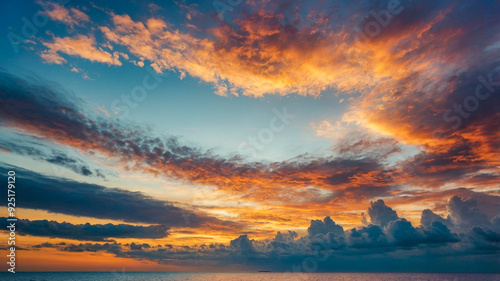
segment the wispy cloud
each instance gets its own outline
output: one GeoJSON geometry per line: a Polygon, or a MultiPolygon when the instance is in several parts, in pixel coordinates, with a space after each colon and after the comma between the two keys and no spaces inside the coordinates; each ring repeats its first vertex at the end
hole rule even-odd
{"type": "Polygon", "coordinates": [[[97,46],[95,38],[92,36],[78,35],[74,37],[60,37],[54,36],[52,41],[44,42],[43,43],[47,50],[42,51],[40,55],[46,63],[61,64],[68,62],[61,54],[80,57],[94,62],[98,62],[107,64],[121,66],[122,64],[119,58],[121,56],[116,52],[110,53],[97,46]]]}
{"type": "Polygon", "coordinates": [[[33,159],[44,161],[51,164],[71,170],[76,173],[84,176],[88,176],[105,178],[105,172],[99,169],[94,169],[90,167],[82,160],[69,155],[61,151],[57,151],[56,149],[47,147],[35,139],[29,142],[30,136],[21,134],[15,139],[8,140],[0,137],[0,149],[6,153],[13,153],[24,156],[27,156],[33,159]]]}
{"type": "Polygon", "coordinates": [[[51,20],[61,22],[67,25],[72,28],[76,26],[81,26],[89,22],[90,20],[89,16],[83,12],[75,8],[68,8],[64,6],[57,3],[39,0],[36,0],[37,3],[44,7],[44,14],[48,16],[51,20]]]}

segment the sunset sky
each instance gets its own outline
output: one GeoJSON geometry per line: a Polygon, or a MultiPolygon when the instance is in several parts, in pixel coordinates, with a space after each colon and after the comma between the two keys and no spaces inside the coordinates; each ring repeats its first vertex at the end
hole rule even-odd
{"type": "MultiPolygon", "coordinates": [[[[500,272],[500,10],[500,1],[315,1],[265,0],[201,1],[17,1],[2,2],[0,55],[0,167],[7,206],[7,170],[16,172],[17,271],[369,271],[500,272]]],[[[9,232],[2,227],[0,242],[3,271],[9,232]]],[[[8,214],[5,206],[0,219],[6,226],[8,214]]]]}

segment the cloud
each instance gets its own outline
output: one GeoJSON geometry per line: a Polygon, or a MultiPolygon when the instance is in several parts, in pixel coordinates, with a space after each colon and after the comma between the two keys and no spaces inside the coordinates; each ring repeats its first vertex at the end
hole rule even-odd
{"type": "Polygon", "coordinates": [[[431,224],[436,221],[448,226],[454,225],[451,221],[451,217],[449,216],[445,219],[428,209],[424,209],[422,213],[420,222],[422,226],[426,228],[431,227],[431,224]]]}
{"type": "Polygon", "coordinates": [[[137,244],[133,242],[133,243],[130,244],[130,250],[142,250],[143,248],[148,249],[146,248],[151,248],[151,246],[150,245],[145,243],[141,244],[137,244]]]}
{"type": "Polygon", "coordinates": [[[325,234],[332,233],[338,235],[343,235],[344,231],[342,227],[338,225],[336,225],[334,221],[329,217],[325,217],[324,221],[318,220],[312,220],[311,223],[310,227],[307,229],[309,236],[313,237],[317,235],[318,234],[325,234]]]}
{"type": "Polygon", "coordinates": [[[499,243],[500,241],[500,234],[488,229],[486,230],[480,227],[473,227],[473,232],[488,242],[499,243]]]}
{"type": "Polygon", "coordinates": [[[478,207],[478,201],[473,198],[469,198],[464,200],[458,196],[453,196],[450,200],[448,204],[448,208],[453,221],[455,225],[459,225],[472,226],[474,225],[489,226],[490,222],[486,214],[481,211],[478,207]]]}
{"type": "MultiPolygon", "coordinates": [[[[160,175],[180,179],[196,184],[213,185],[229,191],[241,191],[253,189],[251,196],[257,198],[270,195],[270,188],[276,189],[277,193],[285,191],[291,195],[295,193],[304,195],[304,190],[312,185],[323,188],[340,189],[348,187],[366,190],[372,187],[378,187],[391,181],[390,176],[386,174],[385,167],[376,159],[368,157],[357,159],[352,159],[332,156],[320,158],[304,155],[281,162],[270,163],[246,162],[240,157],[227,158],[195,147],[183,145],[175,138],[158,138],[147,130],[117,122],[113,119],[97,119],[84,115],[77,105],[79,101],[69,98],[71,95],[63,96],[42,83],[24,80],[4,73],[0,78],[2,82],[1,98],[11,105],[0,106],[0,119],[7,127],[40,136],[46,141],[52,141],[62,145],[68,145],[86,153],[99,153],[127,167],[156,175],[160,175]],[[297,190],[285,187],[297,187],[297,190]]],[[[383,195],[387,188],[372,188],[372,194],[383,195]]],[[[351,193],[357,190],[351,189],[351,193]]]]}
{"type": "MultiPolygon", "coordinates": [[[[41,220],[36,220],[32,221],[25,219],[18,219],[16,222],[16,232],[21,235],[39,236],[55,238],[61,238],[92,241],[105,241],[111,238],[144,238],[155,239],[167,237],[169,228],[163,225],[139,226],[123,224],[113,225],[115,224],[91,224],[89,223],[77,225],[65,222],[60,223],[55,221],[41,220]]],[[[8,225],[7,218],[0,218],[1,224],[8,225]]]]}
{"type": "Polygon", "coordinates": [[[426,227],[423,228],[423,235],[426,243],[440,243],[455,242],[459,242],[459,239],[457,235],[451,232],[451,230],[446,225],[439,221],[433,221],[430,226],[426,227]]]}
{"type": "Polygon", "coordinates": [[[173,206],[171,203],[150,198],[139,192],[133,192],[115,188],[109,188],[94,184],[83,183],[65,179],[49,177],[18,167],[14,167],[0,163],[0,169],[5,171],[14,169],[18,173],[23,175],[22,183],[23,193],[16,196],[16,203],[25,208],[41,210],[46,210],[50,212],[72,215],[124,221],[134,223],[158,224],[168,227],[208,227],[230,229],[238,228],[237,224],[223,221],[192,211],[173,206]]]}
{"type": "MultiPolygon", "coordinates": [[[[183,77],[187,74],[214,85],[218,95],[239,94],[260,97],[266,94],[288,95],[293,94],[317,96],[329,89],[351,93],[363,93],[361,108],[351,113],[361,118],[357,122],[368,123],[380,131],[388,133],[390,126],[386,126],[383,121],[389,123],[396,120],[379,119],[379,113],[390,113],[390,109],[411,109],[412,113],[425,112],[429,108],[420,109],[410,102],[412,92],[427,92],[441,82],[439,91],[433,97],[441,97],[454,86],[448,78],[469,63],[476,66],[480,64],[479,55],[469,58],[464,50],[473,49],[482,54],[482,46],[495,43],[496,38],[477,34],[473,28],[464,28],[466,22],[472,26],[479,25],[493,35],[497,26],[479,20],[484,11],[499,9],[496,3],[477,5],[471,0],[463,3],[468,9],[456,9],[454,1],[445,1],[439,4],[410,2],[400,3],[403,12],[392,16],[390,21],[375,38],[364,39],[367,35],[360,32],[373,19],[371,13],[387,7],[367,2],[360,2],[355,5],[342,5],[348,3],[304,3],[296,0],[292,4],[282,1],[272,2],[260,1],[251,5],[241,5],[237,14],[230,22],[220,21],[215,22],[199,11],[200,30],[196,32],[184,30],[158,17],[147,18],[142,21],[133,20],[129,15],[110,12],[112,25],[101,25],[97,28],[109,42],[126,48],[130,54],[143,61],[147,61],[157,72],[176,71],[183,77]],[[381,102],[390,106],[371,110],[381,102]],[[402,88],[403,84],[410,86],[406,90],[402,88]],[[398,94],[402,99],[394,99],[398,94]],[[438,43],[437,37],[443,38],[438,43]]],[[[399,136],[408,139],[410,134],[419,133],[409,126],[399,136]]],[[[492,21],[493,14],[488,13],[487,17],[492,21]]],[[[427,101],[411,101],[419,104],[427,101]]]]}
{"type": "MultiPolygon", "coordinates": [[[[301,155],[287,160],[271,163],[249,162],[239,156],[225,157],[197,147],[184,145],[176,137],[158,138],[149,130],[111,119],[102,119],[87,115],[80,108],[83,103],[57,87],[35,78],[24,79],[2,72],[0,98],[6,102],[0,105],[0,121],[7,128],[38,136],[43,140],[75,148],[83,153],[97,153],[115,162],[116,166],[180,180],[199,185],[211,185],[228,192],[240,195],[242,200],[279,202],[296,201],[292,198],[302,198],[303,202],[314,202],[318,200],[317,192],[310,192],[312,186],[320,193],[328,195],[322,197],[321,201],[340,202],[345,199],[354,204],[379,197],[397,194],[403,185],[412,185],[435,188],[446,184],[459,183],[481,170],[493,167],[483,161],[469,161],[471,148],[466,146],[444,151],[423,151],[394,165],[387,164],[385,156],[380,156],[381,151],[395,153],[400,147],[392,138],[369,139],[348,145],[348,138],[337,146],[331,156],[301,155]],[[390,147],[386,150],[366,148],[372,145],[390,147]]],[[[495,184],[491,177],[470,178],[476,182],[475,187],[479,189],[484,181],[491,181],[491,188],[495,184]]],[[[491,175],[496,175],[493,169],[491,175]]]]}
{"type": "Polygon", "coordinates": [[[387,234],[394,240],[396,245],[401,246],[412,246],[418,244],[423,238],[419,232],[414,228],[410,222],[403,218],[388,222],[386,229],[387,234]]]}
{"type": "MultiPolygon", "coordinates": [[[[380,35],[370,40],[361,40],[350,35],[361,35],[345,19],[352,15],[356,19],[361,18],[361,25],[371,20],[370,12],[385,8],[364,3],[343,10],[322,6],[328,13],[319,15],[306,4],[294,3],[307,9],[296,9],[309,12],[306,18],[290,10],[293,6],[266,4],[251,6],[231,23],[223,23],[209,30],[207,38],[200,38],[174,28],[171,24],[156,18],[143,22],[134,21],[127,15],[112,15],[114,27],[100,27],[110,41],[127,47],[136,56],[144,55],[157,70],[176,69],[214,84],[221,94],[241,92],[253,96],[275,93],[284,95],[293,93],[317,95],[324,89],[335,88],[345,91],[361,93],[342,120],[366,127],[395,141],[422,146],[425,151],[419,156],[423,162],[413,164],[421,176],[413,180],[412,184],[443,183],[464,175],[487,169],[497,170],[498,148],[498,113],[495,109],[499,103],[498,96],[489,95],[488,102],[479,101],[478,109],[461,117],[456,113],[455,105],[464,107],[464,101],[474,98],[476,88],[487,89],[477,78],[481,76],[485,79],[496,73],[498,62],[498,48],[484,48],[496,43],[497,38],[485,34],[498,34],[498,25],[492,24],[494,17],[489,11],[499,11],[498,3],[490,2],[480,6],[469,0],[462,4],[465,8],[458,9],[452,1],[437,3],[404,2],[401,14],[393,16],[389,25],[383,29],[380,35]],[[324,23],[337,17],[337,27],[324,23]],[[225,61],[234,61],[230,71],[225,69],[225,61]],[[164,31],[169,39],[159,38],[158,30],[164,31]],[[479,35],[472,26],[488,31],[479,35]],[[449,117],[443,116],[449,109],[453,114],[449,117]],[[461,124],[458,130],[453,128],[457,121],[461,124]],[[293,15],[296,20],[292,23],[287,21],[293,15]],[[444,137],[436,137],[435,132],[441,132],[444,137]],[[470,56],[470,50],[474,50],[474,56],[470,56]]],[[[376,146],[376,142],[366,140],[357,146],[350,147],[340,146],[339,151],[358,152],[369,144],[376,146]]],[[[318,132],[325,135],[325,127],[333,127],[323,122],[318,132]]],[[[386,155],[398,151],[397,145],[393,145],[394,150],[389,150],[386,155]]]]}
{"type": "Polygon", "coordinates": [[[57,3],[49,2],[37,1],[38,4],[42,5],[45,11],[43,13],[48,16],[52,20],[61,22],[67,25],[72,28],[76,26],[82,26],[90,21],[89,16],[83,12],[75,8],[67,8],[57,3]]]}
{"type": "Polygon", "coordinates": [[[192,246],[182,245],[167,248],[157,247],[145,247],[140,243],[133,243],[129,245],[113,244],[95,244],[63,245],[56,247],[63,251],[106,251],[120,257],[134,258],[140,260],[145,259],[161,263],[184,265],[189,263],[201,266],[206,264],[223,267],[229,263],[235,265],[244,265],[246,269],[263,269],[277,271],[286,271],[296,267],[295,272],[304,272],[303,263],[313,261],[321,271],[335,271],[337,266],[351,268],[357,271],[386,271],[396,264],[406,264],[405,271],[435,271],[442,272],[444,267],[449,272],[475,271],[480,268],[489,272],[497,272],[495,257],[500,249],[498,233],[477,226],[472,231],[454,232],[438,220],[425,227],[414,227],[406,218],[399,218],[388,223],[386,227],[371,225],[339,232],[342,228],[327,216],[324,221],[311,220],[310,229],[317,229],[320,223],[323,227],[317,232],[313,231],[299,238],[295,232],[282,233],[278,232],[273,239],[253,240],[246,234],[230,241],[228,245],[220,244],[205,244],[192,246]],[[440,267],[433,270],[428,263],[438,263],[440,267]],[[446,261],[452,257],[452,262],[446,261]]]}
{"type": "MultiPolygon", "coordinates": [[[[369,40],[362,40],[352,24],[372,20],[369,13],[385,7],[367,1],[356,5],[305,3],[294,2],[289,4],[279,1],[242,6],[230,22],[210,22],[205,29],[187,31],[158,17],[137,19],[125,14],[110,13],[111,25],[95,24],[106,40],[102,45],[126,48],[133,59],[145,62],[159,72],[172,70],[195,77],[216,87],[219,95],[241,93],[255,97],[271,94],[320,95],[323,90],[332,89],[355,94],[341,123],[362,126],[378,135],[376,139],[358,135],[347,137],[335,148],[340,157],[307,155],[273,163],[248,162],[240,157],[226,157],[180,143],[176,138],[157,138],[147,130],[134,128],[108,120],[104,121],[87,116],[74,104],[61,103],[58,96],[52,102],[63,107],[52,106],[36,96],[25,94],[12,98],[13,94],[35,89],[48,95],[52,89],[38,87],[39,81],[27,81],[13,77],[2,90],[6,92],[2,98],[15,102],[26,117],[2,108],[2,120],[51,141],[98,153],[117,161],[119,165],[157,175],[170,177],[201,185],[212,185],[230,192],[247,194],[241,199],[279,202],[299,197],[311,203],[318,199],[307,190],[311,186],[329,194],[323,201],[357,203],[367,199],[404,193],[408,186],[436,191],[446,185],[471,187],[489,192],[496,188],[494,180],[498,177],[498,95],[491,94],[468,118],[460,117],[461,124],[456,130],[453,122],[446,121],[442,116],[449,108],[455,118],[454,105],[462,105],[480,84],[483,95],[490,90],[477,79],[480,75],[487,80],[497,72],[499,48],[490,48],[498,39],[490,34],[499,34],[494,11],[499,11],[498,3],[492,1],[478,5],[473,1],[464,1],[458,9],[452,0],[437,3],[408,1],[402,4],[404,8],[378,36],[369,40]],[[416,145],[421,152],[394,165],[387,164],[387,155],[398,154],[404,144],[416,145]],[[442,130],[442,139],[433,135],[436,129],[442,130]],[[22,87],[14,87],[12,81],[18,81],[22,87]]],[[[71,47],[81,41],[88,47],[108,53],[100,56],[87,54],[85,58],[101,57],[100,61],[110,64],[121,55],[99,49],[98,34],[87,34],[53,39],[47,43],[55,44],[59,40],[71,47]]],[[[43,50],[54,62],[63,63],[65,51],[43,50]]],[[[80,57],[80,48],[75,47],[68,52],[80,57]]]]}
{"type": "Polygon", "coordinates": [[[239,253],[243,255],[244,254],[249,254],[249,253],[254,251],[253,245],[253,241],[249,240],[248,236],[245,234],[246,235],[242,235],[236,239],[230,241],[230,248],[233,249],[239,253]]]}
{"type": "Polygon", "coordinates": [[[84,163],[83,160],[70,156],[63,152],[55,149],[54,148],[50,149],[34,139],[28,140],[31,138],[26,135],[20,135],[18,139],[15,140],[15,142],[0,138],[0,148],[5,152],[14,153],[20,155],[32,157],[32,159],[44,161],[61,167],[69,169],[78,174],[85,176],[89,176],[105,178],[104,172],[99,169],[93,169],[84,163]]]}
{"type": "Polygon", "coordinates": [[[97,46],[96,40],[93,36],[77,35],[74,37],[58,37],[54,36],[52,41],[42,43],[48,49],[43,51],[39,54],[46,63],[59,64],[65,64],[67,61],[61,54],[80,57],[95,62],[105,63],[111,65],[121,66],[122,64],[119,58],[119,52],[110,53],[97,46]]]}
{"type": "Polygon", "coordinates": [[[396,140],[391,138],[376,136],[370,134],[353,131],[345,135],[336,141],[332,150],[340,155],[344,157],[360,158],[367,157],[382,159],[387,158],[395,154],[402,152],[402,145],[396,140]]]}
{"type": "Polygon", "coordinates": [[[391,208],[385,205],[384,201],[379,199],[379,200],[372,202],[370,208],[368,209],[368,213],[373,224],[382,226],[383,227],[390,223],[391,222],[396,220],[399,218],[396,212],[391,208]]]}
{"type": "Polygon", "coordinates": [[[96,244],[88,243],[84,244],[82,243],[78,245],[72,244],[70,244],[66,246],[63,246],[62,251],[73,252],[93,252],[104,251],[112,253],[118,254],[121,252],[121,248],[120,244],[114,243],[96,244]]]}
{"type": "Polygon", "coordinates": [[[384,57],[397,59],[388,64],[383,64],[394,74],[366,91],[357,102],[351,104],[349,112],[343,116],[343,122],[351,122],[365,127],[404,143],[422,146],[425,150],[421,156],[422,165],[418,165],[419,176],[414,183],[441,182],[458,178],[462,174],[493,169],[497,175],[498,156],[498,131],[492,129],[499,126],[498,117],[499,96],[492,93],[499,90],[496,82],[498,78],[499,49],[490,49],[485,47],[495,43],[498,39],[489,35],[497,33],[499,29],[498,24],[489,24],[495,21],[491,11],[499,11],[500,7],[496,1],[477,5],[472,1],[465,1],[458,7],[452,2],[445,1],[438,4],[427,2],[405,2],[403,12],[395,17],[381,35],[369,41],[384,57]],[[477,34],[476,28],[483,29],[485,33],[477,34]],[[404,66],[405,70],[397,71],[398,66],[404,66]]]}
{"type": "MultiPolygon", "coordinates": [[[[325,88],[360,94],[343,118],[344,122],[354,123],[407,144],[425,145],[425,155],[429,160],[442,159],[442,171],[457,174],[498,166],[494,159],[498,159],[498,113],[495,109],[500,101],[497,95],[489,94],[497,83],[488,78],[497,72],[499,48],[494,48],[497,38],[488,34],[498,34],[493,11],[500,10],[499,4],[493,1],[479,5],[472,1],[464,1],[458,9],[455,2],[425,3],[407,1],[401,4],[401,12],[391,18],[378,35],[367,40],[361,31],[369,22],[374,20],[372,13],[386,8],[382,2],[361,2],[356,5],[303,3],[294,1],[293,5],[279,1],[242,6],[230,22],[208,22],[205,29],[195,32],[186,32],[157,17],[135,22],[130,16],[111,13],[112,25],[98,28],[110,43],[124,47],[141,61],[147,61],[158,72],[173,70],[196,77],[215,86],[218,94],[243,94],[259,97],[266,94],[288,95],[293,93],[318,96],[325,88]],[[456,106],[468,107],[463,103],[473,97],[478,86],[488,101],[478,100],[478,108],[471,113],[458,113],[456,106]],[[478,29],[486,31],[477,34],[478,29]]],[[[64,59],[55,52],[46,51],[41,54],[54,63],[63,63],[64,59]]]]}
{"type": "Polygon", "coordinates": [[[133,21],[128,15],[111,14],[114,27],[103,26],[99,28],[106,38],[115,44],[126,47],[134,56],[148,60],[156,71],[173,70],[188,74],[203,81],[214,84],[219,95],[236,94],[241,93],[252,96],[261,96],[265,94],[282,94],[297,93],[303,95],[317,95],[323,90],[334,87],[351,90],[369,83],[370,79],[357,80],[352,76],[357,76],[356,68],[348,63],[343,63],[346,59],[343,50],[349,48],[341,39],[346,33],[331,34],[321,31],[315,26],[295,27],[281,21],[280,15],[260,10],[242,16],[241,20],[235,21],[235,27],[227,24],[208,30],[209,38],[200,38],[176,29],[170,24],[158,18],[152,18],[142,22],[133,21]],[[231,61],[231,66],[226,62],[231,61]],[[322,58],[321,63],[317,59],[322,58]]]}
{"type": "Polygon", "coordinates": [[[385,233],[381,227],[376,225],[370,225],[366,227],[362,227],[359,229],[353,228],[346,234],[349,246],[353,248],[357,248],[361,249],[366,248],[385,247],[389,245],[387,237],[385,233]]]}

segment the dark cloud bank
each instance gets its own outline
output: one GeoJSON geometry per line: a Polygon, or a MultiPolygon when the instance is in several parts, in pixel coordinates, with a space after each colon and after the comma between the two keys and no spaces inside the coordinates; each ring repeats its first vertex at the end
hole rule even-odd
{"type": "MultiPolygon", "coordinates": [[[[16,204],[25,208],[44,210],[51,212],[77,216],[82,216],[123,221],[133,223],[156,224],[168,227],[196,227],[231,228],[240,227],[235,223],[223,221],[191,210],[187,210],[174,206],[169,202],[154,199],[139,192],[133,192],[117,188],[109,188],[94,184],[83,183],[61,178],[51,177],[17,167],[7,165],[0,162],[0,170],[5,174],[10,170],[15,170],[17,175],[16,184],[23,191],[16,194],[16,204]]],[[[25,221],[26,229],[35,224],[43,226],[51,223],[40,221],[25,221]]],[[[84,231],[86,226],[64,225],[79,231],[84,231]]],[[[113,234],[107,236],[102,234],[102,238],[111,237],[119,237],[113,234]]],[[[94,231],[104,230],[107,226],[101,226],[94,231]]],[[[75,239],[83,239],[79,235],[75,232],[75,239]]],[[[113,233],[110,226],[108,232],[113,233]]],[[[97,236],[90,240],[97,240],[97,236]]],[[[31,235],[36,235],[32,231],[31,235]]]]}
{"type": "MultiPolygon", "coordinates": [[[[177,247],[138,243],[126,244],[112,243],[96,244],[90,243],[55,245],[51,244],[39,245],[35,247],[54,247],[61,251],[78,252],[108,252],[120,257],[151,260],[159,263],[183,265],[204,265],[209,264],[217,266],[244,265],[247,269],[300,272],[325,271],[408,271],[443,272],[500,272],[498,252],[500,248],[500,215],[492,217],[483,212],[480,206],[481,202],[473,198],[464,199],[454,195],[447,204],[449,215],[444,218],[427,209],[422,212],[421,225],[415,228],[407,219],[398,217],[396,212],[381,200],[372,202],[368,212],[371,222],[360,228],[345,229],[326,216],[323,220],[312,220],[306,236],[298,237],[297,233],[290,231],[284,233],[278,232],[273,239],[254,240],[247,235],[242,235],[227,244],[207,244],[177,247]]],[[[500,203],[500,199],[495,195],[496,202],[500,203]]]]}
{"type": "MultiPolygon", "coordinates": [[[[24,219],[19,219],[16,223],[16,233],[23,235],[40,236],[90,241],[100,241],[111,240],[108,238],[147,238],[154,239],[167,237],[169,228],[164,225],[139,226],[123,224],[113,225],[115,224],[97,224],[93,225],[89,223],[77,225],[65,222],[61,223],[55,221],[41,220],[32,221],[24,219]]],[[[9,225],[7,218],[0,218],[0,225],[9,225]]]]}

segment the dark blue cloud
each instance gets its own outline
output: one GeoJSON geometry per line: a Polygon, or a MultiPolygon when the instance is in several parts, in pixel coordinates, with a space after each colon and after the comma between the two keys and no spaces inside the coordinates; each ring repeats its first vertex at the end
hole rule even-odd
{"type": "Polygon", "coordinates": [[[83,183],[61,178],[50,177],[31,171],[7,165],[0,162],[0,169],[5,175],[7,170],[15,170],[17,176],[16,186],[21,192],[16,192],[16,204],[25,208],[45,210],[51,212],[79,216],[83,216],[137,223],[158,224],[170,227],[200,227],[204,225],[212,227],[225,227],[229,228],[238,227],[236,223],[223,221],[192,211],[175,207],[171,203],[154,199],[139,192],[133,192],[117,188],[109,188],[94,184],[83,183]]]}
{"type": "Polygon", "coordinates": [[[376,200],[378,201],[371,202],[371,205],[368,210],[368,213],[370,217],[372,223],[376,225],[385,226],[389,223],[393,221],[398,219],[398,217],[395,211],[391,208],[385,205],[384,201],[382,200],[376,200]]]}
{"type": "Polygon", "coordinates": [[[451,217],[449,216],[445,219],[428,209],[424,209],[426,210],[423,210],[420,222],[421,226],[427,228],[431,227],[432,223],[436,221],[437,221],[445,225],[450,226],[452,225],[451,217]]]}
{"type": "MultiPolygon", "coordinates": [[[[84,224],[73,224],[65,222],[60,223],[55,221],[41,220],[32,221],[24,219],[20,219],[16,221],[16,232],[21,235],[40,236],[55,238],[63,238],[79,240],[98,241],[104,241],[110,238],[147,238],[154,239],[167,237],[169,228],[163,225],[141,226],[122,224],[92,224],[88,223],[84,224]]],[[[0,225],[8,225],[7,218],[0,218],[0,225]]]]}
{"type": "Polygon", "coordinates": [[[389,245],[387,237],[385,233],[381,227],[376,225],[368,225],[370,226],[360,228],[358,229],[354,228],[350,230],[351,231],[346,233],[348,241],[350,247],[355,248],[366,248],[385,247],[389,245]]]}
{"type": "Polygon", "coordinates": [[[31,140],[30,135],[21,135],[13,141],[4,139],[0,139],[0,149],[6,150],[6,151],[20,155],[31,157],[32,159],[44,161],[55,165],[61,167],[71,170],[76,173],[85,176],[89,176],[105,178],[104,172],[98,169],[94,169],[85,164],[84,161],[78,158],[70,156],[62,151],[59,151],[53,148],[48,148],[39,141],[31,140]]]}
{"type": "Polygon", "coordinates": [[[323,221],[319,220],[312,220],[309,228],[307,230],[310,237],[314,236],[318,234],[325,234],[332,233],[338,235],[343,235],[344,231],[344,230],[341,226],[336,224],[328,215],[323,221]]]}

